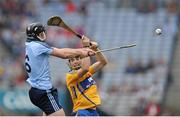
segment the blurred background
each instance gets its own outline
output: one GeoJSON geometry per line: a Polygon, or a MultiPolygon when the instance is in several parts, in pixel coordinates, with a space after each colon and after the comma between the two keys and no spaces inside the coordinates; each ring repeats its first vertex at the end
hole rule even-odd
{"type": "MultiPolygon", "coordinates": [[[[31,103],[28,96],[28,91],[30,87],[25,81],[27,77],[24,67],[24,55],[26,35],[25,34],[25,27],[32,22],[41,22],[46,25],[46,22],[49,17],[55,15],[61,16],[65,22],[78,32],[85,35],[98,42],[101,48],[107,48],[134,43],[138,45],[133,48],[103,53],[107,56],[109,62],[108,65],[94,76],[97,83],[102,100],[102,104],[98,109],[101,115],[149,115],[180,115],[180,103],[179,99],[180,95],[180,45],[179,34],[180,12],[179,8],[180,4],[180,0],[0,0],[0,115],[40,115],[43,113],[31,103]],[[155,35],[155,28],[162,28],[162,35],[155,35]]],[[[69,71],[66,61],[51,56],[50,61],[53,85],[59,89],[59,99],[64,108],[67,115],[71,113],[72,106],[70,97],[65,84],[65,73],[69,71]]],[[[48,42],[50,45],[62,48],[64,47],[77,48],[82,47],[79,39],[70,33],[62,29],[53,27],[47,27],[48,42]]]]}

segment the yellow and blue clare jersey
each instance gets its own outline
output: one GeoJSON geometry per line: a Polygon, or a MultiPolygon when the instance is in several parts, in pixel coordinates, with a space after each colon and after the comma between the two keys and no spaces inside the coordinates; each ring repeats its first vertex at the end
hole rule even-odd
{"type": "Polygon", "coordinates": [[[93,73],[94,75],[94,70],[91,66],[89,69],[89,70],[83,77],[79,78],[77,72],[69,73],[66,74],[66,82],[68,89],[70,92],[71,97],[73,102],[73,111],[76,112],[80,109],[83,109],[94,108],[99,105],[101,104],[101,102],[100,97],[97,91],[97,85],[96,87],[95,82],[92,78],[93,73]]]}

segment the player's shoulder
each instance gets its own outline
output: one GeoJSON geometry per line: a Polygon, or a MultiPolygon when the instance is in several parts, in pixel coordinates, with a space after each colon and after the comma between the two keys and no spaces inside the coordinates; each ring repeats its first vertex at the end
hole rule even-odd
{"type": "Polygon", "coordinates": [[[72,72],[68,72],[67,74],[66,72],[66,78],[72,77],[73,75],[73,73],[72,72]]]}
{"type": "Polygon", "coordinates": [[[49,47],[51,47],[45,42],[35,41],[34,43],[38,46],[49,47]]]}
{"type": "Polygon", "coordinates": [[[69,73],[66,73],[66,79],[67,87],[73,78],[73,74],[69,73]]]}
{"type": "Polygon", "coordinates": [[[38,41],[33,41],[31,42],[27,42],[27,45],[31,46],[35,48],[40,48],[45,47],[49,48],[50,47],[47,43],[38,41]]]}
{"type": "Polygon", "coordinates": [[[70,78],[75,77],[77,74],[77,72],[69,71],[71,72],[66,73],[66,77],[67,79],[70,78]]]}

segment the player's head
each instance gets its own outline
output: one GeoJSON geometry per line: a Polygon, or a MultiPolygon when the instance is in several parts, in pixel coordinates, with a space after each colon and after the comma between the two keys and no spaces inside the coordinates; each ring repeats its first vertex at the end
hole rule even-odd
{"type": "Polygon", "coordinates": [[[34,23],[30,24],[30,25],[26,27],[26,34],[28,38],[33,39],[33,38],[38,39],[41,41],[44,41],[46,39],[45,28],[41,23],[34,23]]]}
{"type": "Polygon", "coordinates": [[[78,55],[77,57],[71,58],[67,61],[70,62],[68,64],[71,70],[77,70],[81,68],[81,62],[82,64],[81,59],[78,55]]]}

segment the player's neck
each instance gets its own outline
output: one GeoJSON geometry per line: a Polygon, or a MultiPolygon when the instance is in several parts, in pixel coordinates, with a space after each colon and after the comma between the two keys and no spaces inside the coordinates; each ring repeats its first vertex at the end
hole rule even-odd
{"type": "Polygon", "coordinates": [[[72,73],[76,73],[78,71],[76,70],[72,70],[72,73]]]}
{"type": "Polygon", "coordinates": [[[32,37],[33,38],[28,37],[26,41],[29,42],[34,41],[36,41],[45,42],[40,40],[40,39],[32,37]]]}

